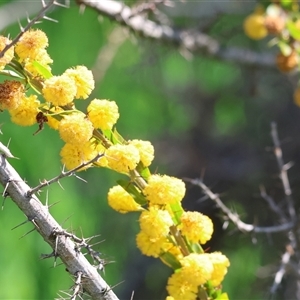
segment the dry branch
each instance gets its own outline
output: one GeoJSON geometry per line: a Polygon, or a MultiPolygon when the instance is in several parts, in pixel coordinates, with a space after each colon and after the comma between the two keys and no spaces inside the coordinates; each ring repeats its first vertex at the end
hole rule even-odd
{"type": "Polygon", "coordinates": [[[186,29],[186,30],[175,29],[174,27],[167,25],[162,25],[153,21],[142,15],[137,15],[134,10],[120,2],[112,0],[103,0],[99,1],[87,0],[76,0],[77,3],[82,6],[87,6],[95,10],[100,14],[108,17],[120,24],[124,25],[133,31],[145,37],[175,45],[184,49],[194,54],[198,53],[226,61],[233,62],[238,64],[272,68],[275,68],[275,57],[269,53],[260,53],[245,49],[234,47],[226,47],[221,45],[217,40],[212,38],[208,35],[195,30],[186,29]]]}
{"type": "Polygon", "coordinates": [[[57,232],[64,232],[63,228],[59,225],[49,212],[48,207],[43,205],[38,198],[34,195],[29,196],[31,191],[30,187],[25,183],[16,171],[7,161],[4,155],[0,154],[0,182],[3,187],[5,187],[5,195],[8,195],[22,211],[33,224],[37,231],[52,248],[55,257],[59,257],[65,265],[69,273],[77,278],[79,273],[82,274],[81,279],[82,288],[95,300],[119,300],[113,292],[108,284],[104,280],[97,271],[97,268],[91,265],[82,253],[78,251],[76,245],[68,235],[54,234],[57,232]]]}

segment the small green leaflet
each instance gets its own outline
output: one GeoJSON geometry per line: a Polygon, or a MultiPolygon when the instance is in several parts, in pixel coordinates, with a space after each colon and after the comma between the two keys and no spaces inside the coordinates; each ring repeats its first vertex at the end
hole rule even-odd
{"type": "Polygon", "coordinates": [[[141,205],[145,205],[147,202],[147,200],[145,198],[130,181],[126,180],[118,180],[117,183],[125,189],[134,199],[137,203],[141,205]]]}
{"type": "Polygon", "coordinates": [[[43,78],[48,79],[52,77],[53,76],[51,72],[43,65],[37,61],[34,61],[33,64],[33,66],[35,69],[43,78]]]}

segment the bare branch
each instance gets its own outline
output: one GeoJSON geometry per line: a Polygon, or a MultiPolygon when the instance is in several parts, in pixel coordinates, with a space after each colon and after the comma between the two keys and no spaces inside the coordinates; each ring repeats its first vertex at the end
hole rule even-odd
{"type": "MultiPolygon", "coordinates": [[[[66,172],[62,171],[61,174],[47,181],[47,180],[44,181],[39,185],[33,188],[29,191],[27,196],[29,197],[33,194],[37,192],[44,187],[56,182],[59,182],[59,180],[65,177],[69,177],[70,176],[75,175],[75,172],[91,164],[96,161],[103,156],[103,153],[97,155],[92,159],[86,162],[85,162],[74,168],[73,169],[66,172]]],[[[84,181],[84,180],[80,178],[80,179],[84,181]]]]}
{"type": "Polygon", "coordinates": [[[276,204],[274,200],[271,196],[267,194],[265,189],[264,186],[260,186],[260,194],[263,199],[267,202],[271,210],[272,210],[284,221],[288,220],[283,210],[276,204]]]}
{"type": "Polygon", "coordinates": [[[179,30],[167,25],[162,25],[148,19],[146,16],[138,15],[129,7],[120,2],[112,0],[103,0],[99,1],[87,0],[75,0],[81,6],[87,6],[97,11],[99,14],[104,15],[125,26],[137,33],[145,37],[173,44],[186,50],[192,53],[199,53],[223,60],[233,62],[238,64],[274,68],[275,66],[275,57],[268,53],[260,53],[245,49],[233,47],[227,47],[223,46],[216,40],[205,34],[195,30],[179,30]]]}
{"type": "Polygon", "coordinates": [[[16,44],[18,42],[25,32],[29,30],[32,26],[38,22],[43,18],[45,18],[45,14],[53,5],[57,5],[56,1],[55,0],[51,0],[51,1],[42,7],[42,8],[32,20],[28,22],[26,26],[24,28],[20,26],[21,28],[20,32],[19,33],[12,41],[12,42],[5,46],[1,52],[0,50],[0,58],[2,58],[6,51],[16,44]]]}
{"type": "Polygon", "coordinates": [[[280,178],[282,182],[287,203],[288,210],[290,217],[294,220],[297,218],[296,215],[293,198],[292,197],[292,193],[287,173],[288,168],[284,163],[282,155],[282,151],[279,138],[278,135],[277,129],[277,125],[274,121],[271,124],[271,134],[274,145],[274,153],[276,158],[280,173],[280,178]]]}
{"type": "Polygon", "coordinates": [[[270,290],[271,294],[275,294],[278,288],[281,283],[284,276],[286,272],[286,267],[287,265],[290,261],[292,255],[294,254],[291,246],[287,245],[285,253],[282,255],[281,259],[281,263],[280,267],[276,273],[274,280],[274,282],[270,290]]]}
{"type": "Polygon", "coordinates": [[[13,201],[27,217],[30,220],[34,220],[35,229],[52,248],[66,266],[68,272],[74,276],[80,272],[82,273],[82,288],[95,300],[119,300],[107,283],[103,279],[97,271],[97,269],[91,265],[82,253],[75,250],[76,245],[68,236],[62,235],[58,235],[52,234],[57,230],[63,231],[62,227],[57,223],[48,210],[35,195],[27,196],[31,189],[21,178],[14,168],[9,164],[3,155],[0,155],[0,184],[5,187],[8,181],[11,181],[7,188],[7,192],[13,201]]]}
{"type": "Polygon", "coordinates": [[[207,196],[217,204],[217,205],[230,220],[236,225],[239,230],[247,232],[262,233],[273,233],[278,232],[287,231],[291,229],[295,226],[295,222],[286,222],[286,223],[274,226],[264,227],[260,227],[250,224],[248,224],[242,221],[241,220],[238,215],[234,213],[226,206],[224,204],[221,200],[218,195],[213,193],[200,179],[184,179],[187,181],[191,183],[200,187],[207,196]]]}

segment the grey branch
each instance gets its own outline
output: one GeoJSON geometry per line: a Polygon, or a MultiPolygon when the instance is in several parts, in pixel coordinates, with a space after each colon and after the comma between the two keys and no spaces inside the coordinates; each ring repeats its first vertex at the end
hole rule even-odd
{"type": "Polygon", "coordinates": [[[94,266],[92,266],[81,252],[76,251],[76,245],[71,238],[65,235],[56,235],[55,232],[59,231],[63,231],[63,229],[56,221],[49,212],[47,206],[44,206],[35,195],[29,197],[27,196],[31,189],[21,178],[14,168],[7,162],[4,155],[0,155],[0,182],[2,186],[6,187],[6,192],[20,209],[27,216],[28,220],[33,220],[33,223],[36,229],[43,238],[49,244],[65,265],[69,273],[76,277],[80,271],[82,275],[81,281],[82,287],[94,300],[119,300],[110,287],[99,274],[94,266]]]}
{"type": "Polygon", "coordinates": [[[42,19],[44,18],[46,19],[47,18],[45,15],[48,10],[54,5],[58,5],[59,4],[55,1],[57,0],[51,0],[50,2],[46,4],[42,1],[43,5],[43,6],[36,16],[31,20],[28,20],[28,24],[23,28],[21,28],[21,30],[19,34],[7,45],[4,47],[2,51],[0,51],[0,58],[2,58],[4,54],[20,40],[24,33],[30,29],[31,27],[42,19]]]}
{"type": "Polygon", "coordinates": [[[238,229],[245,232],[266,233],[272,233],[286,231],[290,230],[295,226],[295,222],[288,222],[278,225],[274,226],[262,227],[257,226],[243,222],[238,215],[232,212],[221,200],[218,195],[214,193],[199,179],[185,179],[195,185],[199,186],[201,188],[205,195],[206,195],[212,200],[216,203],[216,204],[231,221],[235,224],[238,229]]]}
{"type": "Polygon", "coordinates": [[[87,0],[76,0],[79,5],[87,6],[97,11],[99,14],[104,15],[125,26],[137,33],[145,37],[160,41],[163,41],[183,48],[192,53],[199,53],[219,59],[244,65],[248,65],[255,66],[273,68],[275,67],[275,57],[269,53],[260,53],[245,49],[234,47],[226,47],[221,45],[217,40],[212,38],[208,35],[194,30],[180,30],[167,25],[162,25],[155,22],[142,15],[136,15],[134,10],[120,2],[112,0],[103,0],[99,1],[87,0]]]}
{"type": "Polygon", "coordinates": [[[292,193],[289,181],[287,172],[289,168],[290,164],[284,164],[281,146],[280,143],[277,130],[277,125],[274,121],[271,124],[271,136],[273,141],[274,147],[274,152],[280,172],[280,178],[282,182],[283,187],[288,208],[288,210],[290,217],[294,220],[297,218],[296,215],[293,198],[292,197],[292,193]]]}

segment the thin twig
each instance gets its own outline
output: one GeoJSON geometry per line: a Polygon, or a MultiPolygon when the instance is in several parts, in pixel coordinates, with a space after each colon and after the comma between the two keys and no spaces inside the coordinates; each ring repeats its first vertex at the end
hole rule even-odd
{"type": "Polygon", "coordinates": [[[257,226],[243,222],[238,215],[232,212],[221,200],[218,195],[213,193],[200,179],[184,179],[187,181],[195,185],[200,187],[205,194],[212,200],[216,203],[216,204],[231,221],[235,224],[238,229],[245,232],[264,233],[273,233],[278,232],[287,231],[291,229],[295,226],[295,223],[290,221],[283,224],[278,225],[274,226],[262,227],[257,226]]]}
{"type": "Polygon", "coordinates": [[[59,182],[59,180],[65,177],[67,177],[75,175],[76,171],[77,171],[95,162],[104,155],[102,154],[104,153],[99,153],[92,159],[88,161],[83,163],[76,167],[66,172],[62,171],[59,175],[47,181],[47,180],[44,181],[39,185],[31,189],[28,193],[28,197],[37,192],[44,187],[56,182],[59,182]]]}
{"type": "Polygon", "coordinates": [[[273,198],[269,195],[267,193],[264,186],[261,185],[260,188],[260,194],[263,199],[267,202],[271,210],[275,212],[282,220],[282,221],[286,221],[287,219],[287,217],[284,212],[275,202],[273,198]]]}
{"type": "Polygon", "coordinates": [[[281,260],[281,264],[277,272],[276,273],[273,284],[270,291],[270,292],[273,296],[276,292],[281,283],[284,276],[286,272],[286,267],[289,263],[292,255],[293,255],[293,251],[291,246],[287,246],[286,249],[285,253],[282,255],[281,260]]]}
{"type": "Polygon", "coordinates": [[[55,0],[52,0],[48,2],[50,3],[45,4],[42,2],[43,3],[43,7],[42,8],[32,20],[28,22],[26,26],[23,28],[22,26],[19,33],[9,44],[4,47],[2,51],[0,51],[0,57],[1,59],[4,55],[6,51],[7,51],[18,42],[25,32],[27,31],[35,24],[41,19],[45,17],[45,13],[54,5],[58,5],[57,4],[55,0]]]}
{"type": "Polygon", "coordinates": [[[271,124],[271,134],[274,145],[274,152],[280,172],[280,178],[282,182],[286,200],[289,214],[291,218],[295,221],[296,217],[296,213],[292,196],[292,193],[287,173],[288,168],[288,164],[285,164],[283,160],[282,151],[279,138],[278,135],[277,129],[277,125],[274,121],[271,124]]]}

